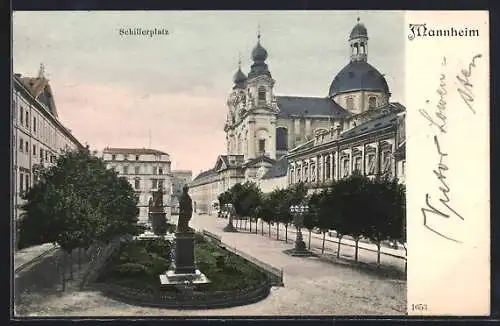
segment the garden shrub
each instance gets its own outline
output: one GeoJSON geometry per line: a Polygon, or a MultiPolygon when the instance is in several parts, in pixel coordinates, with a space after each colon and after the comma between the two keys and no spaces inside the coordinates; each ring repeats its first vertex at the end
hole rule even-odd
{"type": "Polygon", "coordinates": [[[114,274],[118,274],[121,276],[132,277],[150,275],[149,271],[147,267],[141,264],[137,263],[133,263],[129,262],[130,263],[126,263],[118,265],[114,268],[114,274]]]}

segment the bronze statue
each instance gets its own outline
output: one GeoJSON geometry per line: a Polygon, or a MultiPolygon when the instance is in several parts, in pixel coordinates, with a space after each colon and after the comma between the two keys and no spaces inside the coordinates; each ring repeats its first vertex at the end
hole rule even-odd
{"type": "Polygon", "coordinates": [[[189,188],[186,184],[183,188],[183,192],[179,200],[179,215],[177,227],[177,232],[189,232],[189,222],[192,216],[193,211],[192,204],[192,200],[188,193],[189,188]]]}

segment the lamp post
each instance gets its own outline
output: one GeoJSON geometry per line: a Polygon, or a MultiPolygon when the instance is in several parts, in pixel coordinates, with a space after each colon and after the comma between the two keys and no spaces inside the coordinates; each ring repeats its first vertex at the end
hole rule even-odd
{"type": "Polygon", "coordinates": [[[225,208],[229,214],[228,220],[228,224],[224,227],[223,231],[228,232],[237,232],[237,230],[234,226],[233,223],[234,207],[231,203],[227,203],[229,204],[224,205],[225,208]]]}
{"type": "Polygon", "coordinates": [[[306,205],[300,204],[302,205],[292,205],[290,208],[290,212],[294,218],[294,224],[297,230],[295,244],[294,248],[289,250],[285,250],[285,253],[289,254],[293,256],[310,256],[313,254],[306,249],[306,245],[303,239],[301,229],[303,226],[304,214],[309,211],[309,207],[306,205]]]}

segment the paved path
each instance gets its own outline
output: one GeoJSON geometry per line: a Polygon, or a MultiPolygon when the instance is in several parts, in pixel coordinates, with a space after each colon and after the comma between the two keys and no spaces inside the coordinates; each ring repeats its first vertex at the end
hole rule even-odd
{"type": "MultiPolygon", "coordinates": [[[[405,269],[405,258],[406,256],[404,248],[400,249],[394,249],[385,247],[381,247],[381,264],[389,267],[398,271],[402,274],[405,269]]],[[[377,264],[377,248],[375,244],[359,242],[358,259],[361,263],[371,264],[377,264]]],[[[340,252],[342,257],[350,260],[354,260],[355,250],[355,242],[351,240],[343,238],[341,242],[340,252]]],[[[326,234],[325,241],[325,254],[336,256],[339,240],[335,237],[330,237],[326,234]]],[[[323,236],[322,234],[311,233],[311,249],[317,253],[321,253],[323,236]]],[[[255,223],[252,223],[252,232],[257,236],[269,237],[269,228],[268,224],[264,222],[263,227],[264,235],[262,235],[262,226],[259,222],[256,235],[255,233],[255,223]]],[[[203,219],[206,223],[214,223],[218,225],[226,225],[228,220],[217,218],[213,218],[205,216],[200,216],[199,219],[203,219]]],[[[291,247],[296,239],[296,231],[294,227],[289,226],[287,240],[291,247]]],[[[238,226],[239,232],[246,232],[250,233],[250,226],[248,221],[245,229],[245,222],[241,221],[241,229],[235,220],[233,224],[238,226]]],[[[279,230],[279,241],[285,241],[285,229],[284,225],[280,225],[279,230]]],[[[271,239],[276,240],[278,234],[276,224],[271,227],[271,239]]],[[[308,246],[309,244],[309,231],[302,229],[303,239],[308,246]]]]}
{"type": "Polygon", "coordinates": [[[232,316],[265,315],[269,316],[284,315],[403,315],[406,310],[406,281],[385,277],[350,267],[329,263],[316,258],[300,258],[286,255],[281,251],[291,248],[292,244],[249,233],[224,233],[222,229],[228,221],[208,216],[193,216],[190,225],[198,230],[205,229],[222,236],[224,242],[262,261],[284,270],[284,287],[274,287],[269,297],[260,302],[245,306],[224,309],[202,310],[176,310],[138,307],[127,305],[105,297],[97,292],[90,291],[70,292],[58,297],[49,296],[32,303],[24,309],[25,315],[34,316],[232,316]]]}

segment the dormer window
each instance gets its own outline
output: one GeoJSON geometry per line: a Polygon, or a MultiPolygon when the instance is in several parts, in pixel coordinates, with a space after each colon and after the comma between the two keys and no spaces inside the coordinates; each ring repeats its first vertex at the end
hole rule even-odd
{"type": "Polygon", "coordinates": [[[112,160],[116,160],[116,155],[114,154],[112,154],[112,160]]]}
{"type": "Polygon", "coordinates": [[[370,96],[368,101],[368,105],[369,109],[372,109],[376,108],[377,104],[377,100],[375,96],[370,96]]]}
{"type": "Polygon", "coordinates": [[[353,110],[354,108],[354,98],[352,97],[347,97],[346,102],[346,108],[349,110],[353,110]]]}

